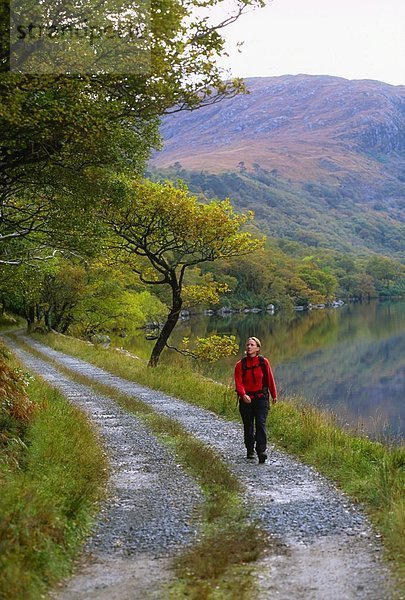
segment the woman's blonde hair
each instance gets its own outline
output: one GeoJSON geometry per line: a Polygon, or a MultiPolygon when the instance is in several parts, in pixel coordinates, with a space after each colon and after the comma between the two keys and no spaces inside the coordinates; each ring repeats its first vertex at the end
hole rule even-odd
{"type": "Polygon", "coordinates": [[[251,336],[247,339],[249,340],[253,340],[260,349],[261,347],[261,341],[256,337],[251,336]]]}

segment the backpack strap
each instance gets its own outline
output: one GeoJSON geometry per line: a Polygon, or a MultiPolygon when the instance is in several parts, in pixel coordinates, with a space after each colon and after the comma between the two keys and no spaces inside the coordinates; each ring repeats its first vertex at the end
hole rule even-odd
{"type": "Polygon", "coordinates": [[[263,376],[263,381],[265,381],[267,377],[267,374],[265,366],[264,358],[263,356],[259,354],[258,356],[259,360],[259,365],[249,366],[247,366],[247,358],[243,357],[241,362],[242,364],[242,381],[244,381],[244,378],[247,370],[252,370],[253,374],[253,379],[254,377],[254,369],[258,368],[259,366],[262,370],[263,376]]]}

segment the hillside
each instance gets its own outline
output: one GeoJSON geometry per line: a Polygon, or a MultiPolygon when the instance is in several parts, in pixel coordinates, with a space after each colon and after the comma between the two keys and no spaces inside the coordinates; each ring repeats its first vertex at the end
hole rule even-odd
{"type": "Polygon", "coordinates": [[[176,113],[164,119],[161,130],[164,140],[164,148],[152,158],[153,168],[169,168],[165,175],[184,178],[195,192],[203,192],[209,196],[230,196],[238,207],[255,209],[259,224],[267,233],[316,245],[326,245],[341,249],[354,248],[399,256],[403,247],[403,202],[405,195],[405,86],[394,86],[374,81],[350,81],[335,77],[302,75],[246,79],[249,94],[189,113],[176,113]]]}

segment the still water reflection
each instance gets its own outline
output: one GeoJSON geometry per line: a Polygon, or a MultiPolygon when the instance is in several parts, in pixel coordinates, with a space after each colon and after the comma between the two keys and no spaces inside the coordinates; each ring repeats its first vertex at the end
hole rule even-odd
{"type": "MultiPolygon", "coordinates": [[[[270,359],[281,394],[299,394],[309,400],[332,409],[343,422],[361,426],[372,436],[383,433],[405,436],[405,303],[400,301],[346,305],[337,309],[314,310],[310,312],[271,315],[265,314],[233,315],[227,318],[211,317],[196,317],[182,323],[178,328],[176,337],[204,335],[216,332],[236,335],[239,343],[241,357],[246,339],[250,334],[262,339],[263,352],[270,359]]],[[[206,369],[207,374],[226,383],[231,383],[235,359],[225,359],[206,369]]]]}

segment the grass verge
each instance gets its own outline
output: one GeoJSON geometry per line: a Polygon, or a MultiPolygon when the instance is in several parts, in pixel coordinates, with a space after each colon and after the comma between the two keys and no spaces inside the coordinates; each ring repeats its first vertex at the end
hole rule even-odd
{"type": "Polygon", "coordinates": [[[3,373],[14,374],[22,385],[20,398],[24,398],[23,412],[11,398],[8,388],[0,386],[1,416],[0,442],[0,597],[10,600],[23,598],[27,600],[41,598],[48,587],[70,572],[73,560],[91,525],[96,506],[102,495],[107,474],[106,460],[99,441],[83,413],[69,404],[65,398],[39,378],[33,378],[25,374],[18,363],[2,354],[1,367],[3,373]]]}
{"type": "MultiPolygon", "coordinates": [[[[242,489],[238,480],[216,452],[192,436],[176,421],[156,412],[143,402],[128,396],[106,385],[96,383],[87,377],[75,374],[57,364],[59,369],[74,380],[89,386],[99,393],[107,395],[112,398],[124,409],[135,414],[145,422],[152,432],[174,451],[179,461],[190,474],[197,480],[203,491],[205,498],[202,514],[202,526],[199,538],[194,544],[176,557],[174,564],[177,580],[168,591],[169,597],[176,599],[182,597],[198,600],[237,598],[242,600],[251,598],[255,587],[255,580],[253,576],[253,562],[257,560],[268,542],[257,525],[249,520],[241,496],[242,489]]],[[[46,358],[19,340],[26,349],[41,358],[46,358]]]]}
{"type": "MultiPolygon", "coordinates": [[[[332,479],[354,500],[363,503],[372,521],[382,536],[388,559],[392,564],[401,586],[405,584],[405,445],[386,445],[347,432],[340,428],[332,414],[320,410],[297,399],[289,399],[278,404],[270,410],[269,427],[270,439],[289,452],[294,454],[332,479]]],[[[144,362],[124,355],[117,351],[93,346],[72,338],[51,335],[41,340],[54,348],[80,357],[123,377],[165,392],[213,411],[230,419],[239,419],[233,390],[215,382],[209,381],[189,369],[163,366],[153,369],[147,368],[144,362]]]]}
{"type": "Polygon", "coordinates": [[[3,313],[0,317],[0,332],[4,330],[8,330],[20,328],[24,326],[25,321],[21,317],[10,315],[7,313],[3,313]]]}

